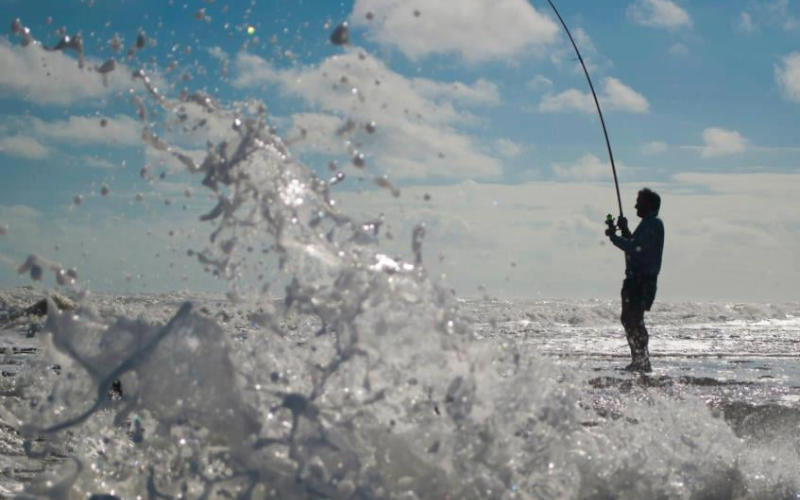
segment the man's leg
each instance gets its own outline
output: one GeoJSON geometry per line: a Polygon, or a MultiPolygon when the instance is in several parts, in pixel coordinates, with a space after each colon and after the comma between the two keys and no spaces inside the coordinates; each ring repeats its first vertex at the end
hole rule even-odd
{"type": "Polygon", "coordinates": [[[631,351],[632,362],[628,368],[632,370],[647,371],[651,371],[648,348],[649,336],[644,323],[644,313],[645,305],[635,283],[626,280],[621,293],[622,303],[622,308],[621,321],[626,333],[626,337],[631,351]]]}
{"type": "Polygon", "coordinates": [[[649,359],[649,353],[648,349],[649,337],[644,321],[644,309],[642,308],[637,311],[638,314],[634,320],[636,326],[626,332],[632,353],[633,363],[637,369],[644,371],[651,371],[649,359]]]}

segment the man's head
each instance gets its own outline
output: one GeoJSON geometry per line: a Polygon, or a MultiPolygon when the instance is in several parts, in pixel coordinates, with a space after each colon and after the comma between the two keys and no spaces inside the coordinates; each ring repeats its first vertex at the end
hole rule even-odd
{"type": "Polygon", "coordinates": [[[660,209],[660,202],[661,204],[660,196],[656,193],[648,188],[644,188],[639,191],[635,207],[637,211],[637,215],[640,217],[644,217],[652,214],[657,215],[660,209]]]}

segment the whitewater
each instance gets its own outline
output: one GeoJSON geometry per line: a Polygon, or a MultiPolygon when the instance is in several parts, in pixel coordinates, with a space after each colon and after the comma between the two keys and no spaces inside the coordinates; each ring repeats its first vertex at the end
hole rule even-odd
{"type": "MultiPolygon", "coordinates": [[[[42,297],[40,291],[30,288],[3,292],[3,431],[2,483],[5,495],[22,494],[45,497],[108,493],[123,498],[173,496],[202,497],[417,498],[795,498],[800,484],[800,373],[796,361],[800,305],[663,303],[650,314],[654,373],[643,375],[621,371],[628,355],[615,301],[538,300],[534,301],[459,300],[454,307],[473,332],[455,351],[455,363],[469,365],[461,376],[440,370],[444,354],[411,349],[384,361],[403,365],[402,371],[338,364],[331,387],[315,390],[314,348],[332,349],[319,335],[320,323],[313,315],[285,310],[279,316],[283,334],[267,336],[256,312],[236,307],[224,296],[205,294],[120,295],[95,293],[81,303],[81,311],[59,312],[44,319],[22,311],[42,297]],[[74,316],[85,316],[97,334],[84,349],[94,352],[113,333],[149,337],[165,326],[171,330],[152,353],[122,375],[122,395],[93,381],[48,341],[44,330],[74,327],[74,316]],[[87,420],[52,435],[21,432],[25,425],[41,426],[70,419],[97,400],[105,400],[87,420]]],[[[269,306],[283,310],[284,301],[272,300],[269,306]]],[[[376,335],[393,336],[392,328],[376,335]]]]}
{"type": "MultiPolygon", "coordinates": [[[[347,177],[345,165],[333,163],[324,177],[301,162],[271,122],[268,107],[255,99],[226,104],[201,91],[170,92],[146,63],[130,73],[132,113],[140,119],[142,143],[181,164],[192,190],[213,200],[207,210],[195,214],[207,235],[185,254],[199,269],[227,283],[228,293],[123,294],[91,291],[68,265],[32,253],[19,267],[36,285],[0,292],[0,340],[2,347],[0,454],[0,495],[23,498],[327,498],[355,499],[506,498],[797,498],[800,494],[800,373],[796,361],[800,324],[800,304],[657,303],[648,317],[653,374],[621,372],[628,356],[616,301],[463,299],[427,273],[424,224],[412,226],[403,257],[384,250],[387,231],[379,213],[368,219],[345,211],[336,203],[336,188],[347,177]],[[201,133],[201,156],[191,153],[201,133]]],[[[367,141],[377,125],[357,104],[370,96],[360,80],[374,80],[370,58],[351,51],[341,55],[352,70],[342,98],[354,101],[352,118],[339,133],[348,169],[393,199],[402,193],[388,177],[370,172],[359,144],[367,141]]],[[[14,20],[11,29],[25,50],[43,50],[23,21],[14,20]]],[[[83,38],[67,35],[51,49],[77,52],[76,64],[85,65],[83,38]]],[[[97,78],[106,78],[117,65],[94,64],[97,78]]],[[[332,31],[344,44],[345,25],[332,31]]]]}

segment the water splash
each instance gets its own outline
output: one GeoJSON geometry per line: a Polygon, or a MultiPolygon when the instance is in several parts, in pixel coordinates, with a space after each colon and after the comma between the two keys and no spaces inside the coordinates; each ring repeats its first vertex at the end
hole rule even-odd
{"type": "MultiPolygon", "coordinates": [[[[31,383],[51,396],[25,411],[26,422],[41,422],[21,428],[27,436],[52,436],[78,428],[83,436],[112,434],[121,439],[121,428],[134,426],[138,438],[117,443],[121,452],[135,446],[151,459],[157,455],[176,467],[152,468],[148,477],[125,473],[126,480],[115,480],[117,490],[177,493],[181,487],[208,494],[225,485],[248,495],[268,486],[282,492],[373,492],[394,490],[395,476],[403,467],[395,461],[374,463],[373,455],[388,441],[409,467],[419,469],[423,463],[405,443],[382,435],[390,422],[441,421],[437,426],[452,426],[468,416],[470,394],[452,388],[470,385],[469,364],[460,347],[468,337],[454,315],[452,296],[429,281],[421,264],[421,240],[415,243],[415,264],[405,264],[377,252],[377,224],[369,227],[338,211],[330,193],[340,174],[329,183],[295,160],[284,141],[269,127],[263,106],[252,117],[229,111],[200,93],[185,94],[174,100],[163,95],[143,69],[133,73],[154,105],[181,121],[227,124],[227,136],[209,142],[202,162],[157,136],[149,124],[143,126],[142,141],[176,159],[219,199],[214,209],[198,218],[215,223],[207,247],[193,252],[203,266],[232,283],[231,299],[253,306],[264,302],[270,283],[250,279],[258,270],[260,278],[267,275],[261,256],[252,257],[252,248],[269,248],[286,283],[284,304],[259,307],[259,328],[234,355],[223,332],[213,321],[191,312],[192,304],[185,304],[163,327],[123,317],[111,321],[90,309],[48,314],[48,343],[60,369],[31,383]],[[312,331],[292,332],[281,323],[293,315],[314,326],[312,331]],[[440,419],[432,408],[447,407],[451,420],[440,419]],[[216,475],[207,473],[213,459],[224,465],[216,475]],[[196,457],[206,457],[207,467],[198,466],[196,457]],[[419,362],[429,367],[415,374],[419,362]],[[214,446],[224,447],[221,457],[214,446]]],[[[90,492],[122,468],[108,443],[75,444],[84,450],[75,457],[96,457],[91,466],[76,458],[78,467],[47,492],[54,494],[70,481],[74,490],[90,492]]],[[[25,270],[35,273],[42,259],[32,257],[25,270]]],[[[143,121],[145,102],[139,97],[135,102],[143,121]]],[[[396,191],[386,178],[378,184],[396,191]]]]}

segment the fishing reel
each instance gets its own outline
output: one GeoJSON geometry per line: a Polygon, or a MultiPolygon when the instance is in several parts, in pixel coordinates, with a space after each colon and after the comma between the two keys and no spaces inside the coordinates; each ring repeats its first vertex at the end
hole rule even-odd
{"type": "Polygon", "coordinates": [[[613,215],[609,213],[606,217],[605,222],[608,228],[607,234],[612,234],[616,233],[616,228],[613,215]]]}

